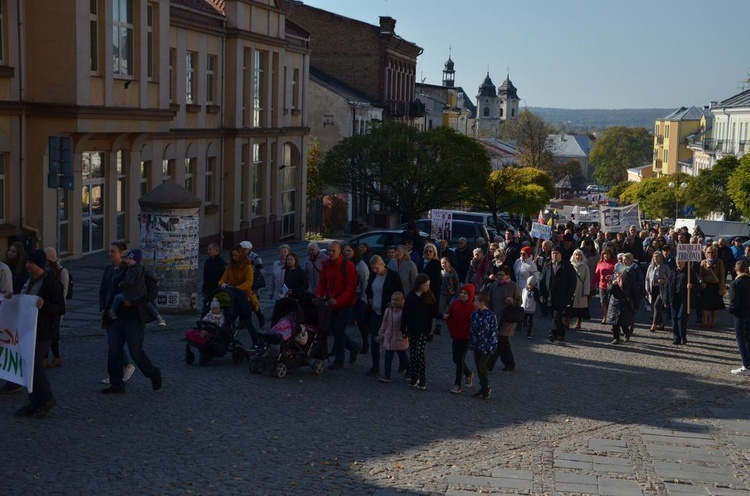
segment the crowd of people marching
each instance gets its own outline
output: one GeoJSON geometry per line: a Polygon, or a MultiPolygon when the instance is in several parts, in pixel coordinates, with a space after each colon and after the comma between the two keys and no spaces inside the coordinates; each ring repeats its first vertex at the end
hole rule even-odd
{"type": "MultiPolygon", "coordinates": [[[[326,301],[328,329],[333,338],[331,371],[344,368],[347,350],[352,365],[360,354],[370,354],[371,366],[366,374],[386,383],[393,381],[393,359],[398,358],[398,374],[419,390],[427,389],[426,345],[446,328],[451,338],[455,377],[451,392],[457,394],[472,386],[476,375],[480,386],[472,396],[483,399],[490,398],[489,374],[500,360],[504,372],[517,368],[509,339],[520,325],[529,340],[539,328],[552,343],[565,343],[568,328],[581,329],[591,319],[590,306],[595,297],[601,309],[601,324],[611,325],[613,346],[632,340],[638,311],[646,303],[651,333],[670,327],[672,343],[678,347],[688,343],[688,317],[694,311],[697,326],[715,328],[717,312],[725,310],[727,294],[742,366],[730,371],[736,375],[750,375],[750,250],[736,237],[729,247],[723,237],[714,242],[699,229],[630,226],[626,232],[608,233],[592,225],[558,225],[550,240],[532,239],[524,228],[510,230],[492,240],[460,238],[456,248],[423,240],[417,232],[407,232],[405,245],[388,247],[384,257],[372,253],[368,245],[330,242],[325,253],[313,242],[302,260],[286,245],[279,246],[277,259],[266,269],[248,240],[231,248],[229,262],[223,259],[218,244],[208,245],[201,291],[206,302],[218,288],[234,287],[254,312],[261,329],[265,324],[259,298],[276,300],[313,295],[326,301]],[[685,262],[678,255],[679,245],[700,245],[701,261],[685,262]],[[362,340],[353,340],[345,328],[355,324],[362,340]],[[466,363],[469,349],[473,351],[474,369],[466,363]]],[[[154,303],[158,290],[157,277],[143,266],[141,252],[117,241],[108,247],[109,264],[100,283],[99,308],[108,341],[108,372],[104,394],[122,394],[137,365],[156,390],[162,387],[162,374],[143,351],[144,324],[153,321],[166,325],[154,303]]],[[[18,410],[15,415],[44,417],[56,404],[44,369],[61,365],[58,342],[66,296],[72,292],[73,279],[60,263],[53,248],[25,253],[22,243],[12,243],[0,268],[0,290],[7,299],[18,293],[36,295],[39,310],[33,388],[28,404],[18,410]]],[[[23,388],[8,381],[0,393],[14,393],[23,388]]],[[[257,335],[251,317],[243,322],[255,342],[257,335]]]]}
{"type": "MultiPolygon", "coordinates": [[[[426,390],[425,346],[446,328],[451,338],[456,373],[452,393],[460,393],[472,385],[475,373],[466,362],[468,350],[474,351],[474,367],[481,385],[474,397],[489,398],[488,374],[500,360],[503,371],[513,371],[516,366],[509,339],[520,325],[529,340],[540,327],[536,315],[545,318],[542,331],[550,342],[565,343],[568,328],[582,329],[591,316],[589,309],[594,298],[601,307],[601,324],[611,325],[613,346],[632,339],[637,311],[646,304],[651,333],[671,327],[672,344],[680,346],[688,343],[688,309],[696,314],[696,326],[715,328],[717,312],[725,309],[725,294],[730,290],[729,311],[734,316],[737,341],[743,364],[733,374],[750,375],[750,282],[747,277],[750,252],[737,237],[729,247],[723,238],[715,242],[699,230],[630,226],[626,232],[606,233],[594,226],[558,225],[551,240],[533,240],[525,229],[509,230],[492,241],[459,239],[457,248],[422,240],[417,233],[408,233],[405,245],[388,247],[384,257],[372,253],[365,243],[356,246],[332,242],[324,253],[315,242],[309,244],[307,257],[300,261],[287,245],[279,247],[279,256],[268,272],[267,296],[276,300],[309,292],[327,301],[333,344],[331,370],[343,369],[349,351],[349,363],[354,363],[360,354],[370,354],[371,366],[366,374],[390,383],[393,360],[398,355],[398,370],[415,388],[426,390]],[[699,244],[703,258],[700,262],[676,261],[677,244],[699,244]],[[345,332],[348,324],[356,325],[362,340],[354,340],[345,332]]],[[[204,294],[222,285],[223,265],[216,247],[210,248],[204,276],[204,294]]],[[[249,245],[233,247],[231,257],[263,274],[262,263],[249,245]]],[[[263,289],[248,292],[248,298],[263,297],[263,289]]]]}

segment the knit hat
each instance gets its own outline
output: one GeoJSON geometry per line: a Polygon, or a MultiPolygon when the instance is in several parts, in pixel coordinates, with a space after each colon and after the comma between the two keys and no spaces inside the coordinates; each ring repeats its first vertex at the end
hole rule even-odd
{"type": "Polygon", "coordinates": [[[56,249],[53,247],[45,247],[44,250],[47,260],[53,262],[57,262],[58,260],[56,249]]]}
{"type": "Polygon", "coordinates": [[[142,254],[141,250],[137,249],[131,249],[128,254],[127,258],[133,260],[137,263],[141,263],[142,259],[142,254]]]}
{"type": "Polygon", "coordinates": [[[37,249],[30,252],[27,257],[27,261],[32,263],[36,265],[42,269],[46,269],[47,259],[46,255],[44,251],[40,249],[37,249]]]}
{"type": "Polygon", "coordinates": [[[251,251],[253,247],[252,243],[249,241],[243,241],[239,243],[241,247],[249,251],[251,251]]]}
{"type": "Polygon", "coordinates": [[[221,308],[220,303],[217,298],[213,298],[210,305],[211,310],[215,309],[216,308],[221,308]]]}
{"type": "Polygon", "coordinates": [[[534,286],[538,283],[537,282],[536,276],[532,275],[528,277],[526,283],[529,286],[534,286]]]}
{"type": "Polygon", "coordinates": [[[524,253],[529,256],[531,256],[533,251],[531,247],[529,246],[525,246],[521,248],[520,252],[524,253]]]}

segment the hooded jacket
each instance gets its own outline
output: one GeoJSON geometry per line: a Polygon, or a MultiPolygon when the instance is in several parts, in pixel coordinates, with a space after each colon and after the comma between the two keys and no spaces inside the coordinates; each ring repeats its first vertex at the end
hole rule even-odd
{"type": "Polygon", "coordinates": [[[465,290],[468,294],[468,298],[466,302],[461,301],[460,297],[456,298],[451,304],[446,312],[449,316],[446,322],[452,340],[470,340],[470,334],[471,314],[476,310],[473,302],[475,294],[475,287],[471,284],[465,284],[461,286],[461,290],[465,290]]]}

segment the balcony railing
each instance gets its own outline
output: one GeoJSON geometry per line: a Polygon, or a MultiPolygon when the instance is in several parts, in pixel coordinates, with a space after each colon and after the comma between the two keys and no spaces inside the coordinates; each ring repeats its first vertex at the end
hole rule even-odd
{"type": "Polygon", "coordinates": [[[660,145],[664,143],[664,136],[662,135],[658,135],[656,138],[656,143],[660,145]]]}

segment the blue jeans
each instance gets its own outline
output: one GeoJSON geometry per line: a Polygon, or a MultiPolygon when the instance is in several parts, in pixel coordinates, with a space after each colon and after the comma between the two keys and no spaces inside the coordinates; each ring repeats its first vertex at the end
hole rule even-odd
{"type": "Polygon", "coordinates": [[[737,345],[740,353],[743,364],[744,367],[750,368],[750,319],[741,319],[734,317],[734,325],[736,336],[737,345]]]}
{"type": "Polygon", "coordinates": [[[400,366],[405,367],[408,371],[409,365],[409,361],[408,356],[406,350],[401,350],[397,351],[391,350],[385,350],[384,355],[384,377],[387,379],[391,379],[391,370],[392,366],[393,358],[396,353],[398,354],[400,366]]]}
{"type": "Polygon", "coordinates": [[[129,353],[135,364],[148,379],[152,378],[155,373],[155,368],[143,350],[144,327],[139,319],[127,319],[120,317],[114,321],[109,330],[108,371],[111,386],[117,388],[124,388],[123,374],[124,358],[124,347],[127,343],[129,353]]]}
{"type": "Polygon", "coordinates": [[[330,321],[332,326],[331,330],[334,340],[334,350],[335,358],[334,363],[343,364],[345,359],[345,351],[347,347],[352,351],[355,349],[353,343],[347,339],[346,332],[346,327],[354,307],[345,307],[331,311],[330,321]]]}
{"type": "Polygon", "coordinates": [[[686,342],[688,314],[687,313],[687,307],[686,303],[682,302],[677,304],[678,305],[671,309],[671,313],[673,332],[673,338],[674,342],[686,342]]]}
{"type": "Polygon", "coordinates": [[[370,347],[372,362],[372,367],[375,369],[379,369],[380,357],[380,344],[377,340],[379,330],[382,324],[383,316],[378,314],[373,310],[370,316],[370,347]]]}

